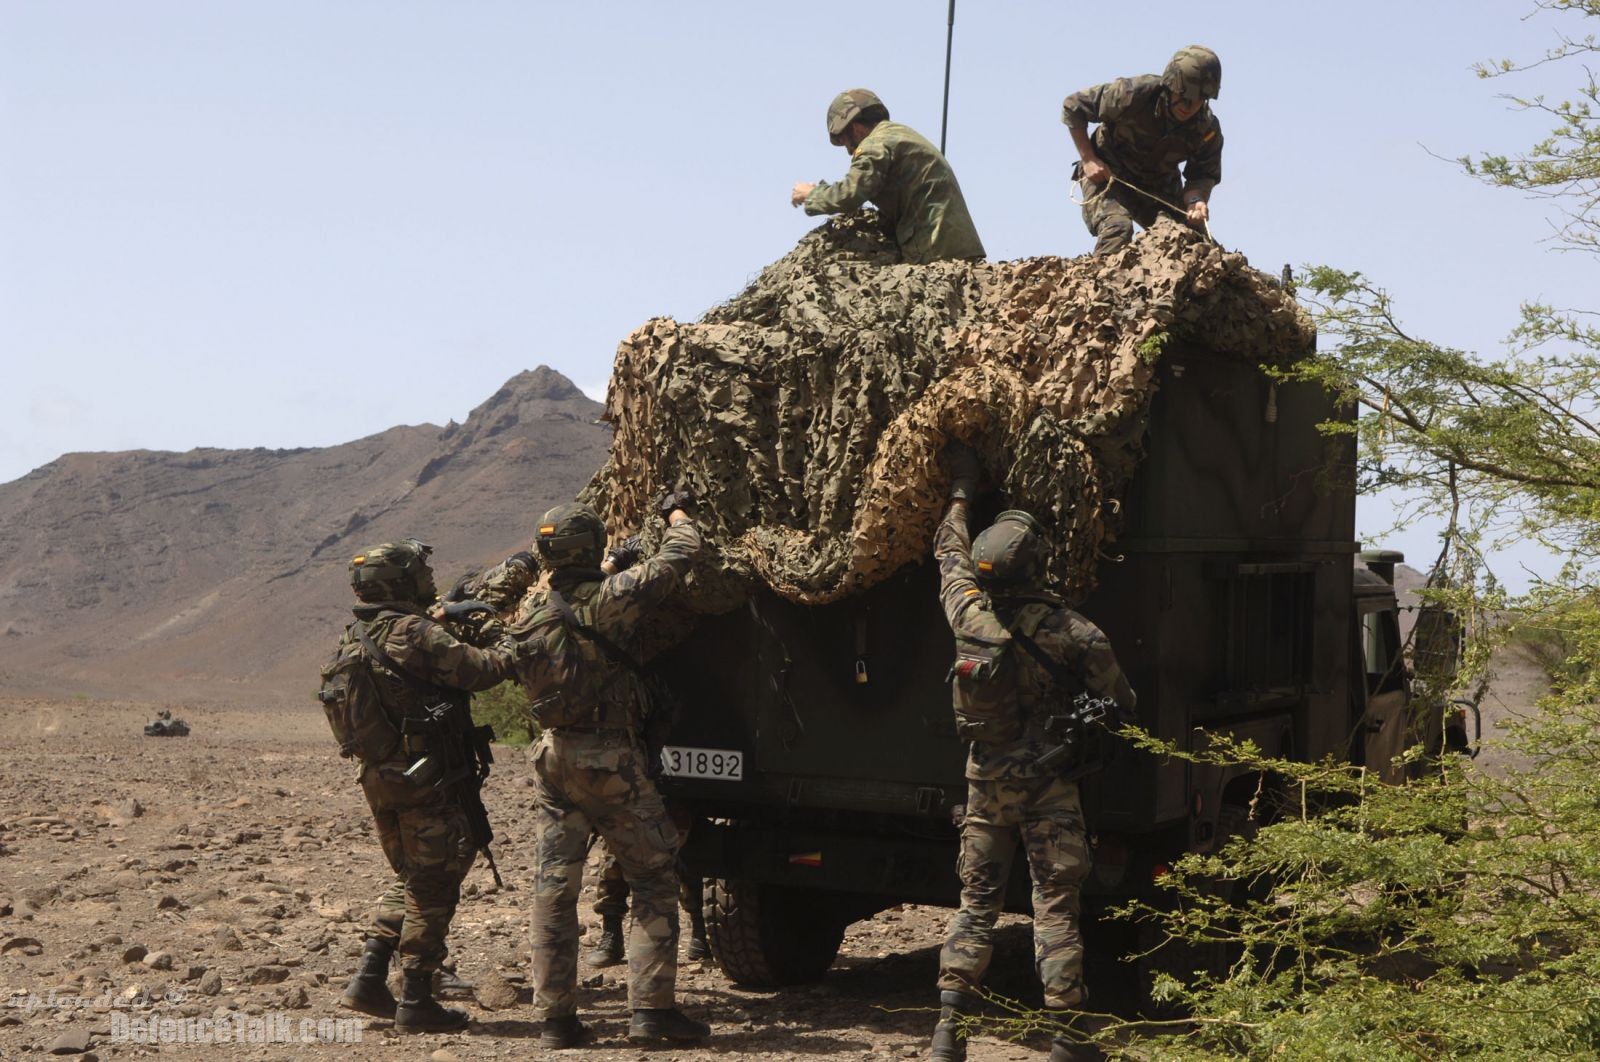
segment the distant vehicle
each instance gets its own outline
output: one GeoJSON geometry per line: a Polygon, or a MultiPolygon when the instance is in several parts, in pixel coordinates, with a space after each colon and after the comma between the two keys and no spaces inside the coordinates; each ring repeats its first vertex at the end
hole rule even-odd
{"type": "MultiPolygon", "coordinates": [[[[1125,524],[1082,611],[1106,631],[1138,695],[1140,725],[1183,748],[1201,748],[1214,733],[1251,740],[1267,753],[1306,761],[1332,755],[1392,777],[1392,757],[1416,741],[1441,746],[1445,718],[1413,718],[1391,572],[1399,554],[1371,554],[1368,568],[1355,566],[1353,441],[1349,435],[1323,435],[1315,425],[1355,415],[1315,385],[1274,384],[1250,364],[1173,343],[1162,356],[1144,460],[1124,498],[1125,524]]],[[[709,619],[656,665],[685,709],[664,753],[663,793],[697,816],[685,854],[692,871],[713,879],[708,905],[708,936],[719,965],[737,983],[765,987],[815,980],[832,964],[846,925],[899,902],[953,905],[958,901],[956,806],[965,801],[964,748],[956,737],[946,676],[954,654],[931,560],[843,603],[807,608],[762,592],[742,611],[709,619]]],[[[1082,783],[1095,864],[1085,888],[1085,906],[1154,892],[1153,880],[1183,852],[1212,850],[1231,832],[1249,828],[1248,805],[1272,780],[1249,772],[1124,753],[1107,771],[1082,783]]],[[[1018,859],[1008,901],[1015,910],[1029,907],[1025,861],[1018,859]]],[[[1005,504],[995,497],[981,500],[976,529],[1005,504]]]]}
{"type": "Polygon", "coordinates": [[[146,724],[143,729],[144,736],[169,737],[178,737],[190,735],[190,729],[187,723],[181,719],[175,719],[169,710],[162,710],[157,713],[157,717],[146,724]]]}

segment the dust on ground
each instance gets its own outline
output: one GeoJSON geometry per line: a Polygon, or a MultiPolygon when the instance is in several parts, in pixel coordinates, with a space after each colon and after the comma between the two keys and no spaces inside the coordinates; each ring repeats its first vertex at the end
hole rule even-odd
{"type": "MultiPolygon", "coordinates": [[[[481,998],[463,1003],[477,1020],[464,1034],[401,1036],[385,1021],[367,1019],[358,1045],[300,1044],[301,1020],[362,1017],[339,1007],[338,998],[356,963],[367,916],[389,877],[350,763],[338,759],[317,706],[287,709],[246,703],[174,705],[194,731],[186,738],[143,738],[142,727],[164,703],[0,700],[7,770],[0,791],[0,1056],[49,1051],[64,1034],[93,1033],[88,1052],[103,1059],[206,1050],[245,1058],[284,1058],[310,1051],[360,1058],[485,1058],[523,1056],[539,1049],[527,982],[532,869],[531,772],[523,750],[500,747],[486,797],[499,836],[495,847],[506,888],[498,891],[481,859],[469,876],[450,940],[453,960],[481,998]],[[114,1017],[285,1016],[293,1043],[163,1047],[111,1041],[114,1017]]],[[[823,1055],[868,1059],[926,1057],[936,995],[937,952],[949,911],[907,907],[852,926],[833,970],[818,984],[779,991],[746,990],[731,984],[712,963],[681,963],[680,1004],[713,1025],[712,1042],[674,1057],[802,1058],[823,1055]]],[[[581,968],[580,1007],[598,1035],[582,1057],[640,1059],[641,1049],[626,1043],[628,1013],[622,972],[581,968]]],[[[1038,1004],[1026,920],[1009,918],[998,942],[993,989],[1038,1004]]],[[[979,1039],[970,1050],[973,1060],[1039,1058],[1048,1044],[979,1039]]],[[[587,928],[596,926],[588,887],[579,912],[587,928]]]]}

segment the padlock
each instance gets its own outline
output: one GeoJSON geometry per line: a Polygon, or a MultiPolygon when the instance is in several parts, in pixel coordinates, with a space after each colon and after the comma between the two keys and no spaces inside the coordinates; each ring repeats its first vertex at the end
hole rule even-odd
{"type": "Polygon", "coordinates": [[[855,674],[854,676],[856,684],[867,684],[869,681],[866,662],[864,658],[857,660],[855,664],[855,674]]]}

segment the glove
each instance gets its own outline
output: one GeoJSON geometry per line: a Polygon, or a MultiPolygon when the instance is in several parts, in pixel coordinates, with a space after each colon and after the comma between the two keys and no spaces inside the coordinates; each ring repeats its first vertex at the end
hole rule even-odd
{"type": "Polygon", "coordinates": [[[677,509],[689,510],[695,503],[693,494],[686,491],[665,492],[657,501],[655,509],[664,518],[670,518],[670,514],[677,509]]]}
{"type": "Polygon", "coordinates": [[[977,495],[981,469],[976,452],[968,445],[959,441],[952,441],[946,445],[944,452],[945,463],[951,475],[950,496],[952,500],[973,500],[977,495]]]}
{"type": "Polygon", "coordinates": [[[507,560],[507,564],[513,564],[531,573],[537,573],[539,569],[537,561],[529,551],[520,551],[511,555],[507,560]]]}
{"type": "Polygon", "coordinates": [[[624,571],[636,564],[641,559],[642,547],[640,536],[634,534],[606,551],[605,559],[610,565],[613,572],[619,572],[624,571]]]}
{"type": "Polygon", "coordinates": [[[448,601],[439,606],[446,619],[458,621],[466,619],[475,613],[485,613],[492,617],[496,615],[496,610],[491,606],[483,602],[475,600],[466,600],[462,601],[448,601]]]}

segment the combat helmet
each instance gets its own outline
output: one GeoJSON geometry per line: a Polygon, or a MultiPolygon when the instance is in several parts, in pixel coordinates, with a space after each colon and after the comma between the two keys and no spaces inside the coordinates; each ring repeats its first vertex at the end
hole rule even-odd
{"type": "Polygon", "coordinates": [[[1162,76],[1162,82],[1168,93],[1191,105],[1198,105],[1206,100],[1219,98],[1221,78],[1221,62],[1215,52],[1202,45],[1190,45],[1177,51],[1167,65],[1162,76]]]}
{"type": "Polygon", "coordinates": [[[554,508],[545,513],[538,526],[535,544],[539,557],[551,568],[579,567],[598,568],[606,539],[605,524],[594,510],[584,504],[568,503],[554,508]]]}
{"type": "Polygon", "coordinates": [[[876,94],[865,88],[855,88],[843,92],[836,96],[828,108],[827,125],[830,142],[836,146],[843,146],[842,135],[849,125],[867,109],[873,107],[881,108],[884,120],[888,118],[887,108],[876,94]]]}
{"type": "Polygon", "coordinates": [[[980,587],[999,593],[1035,587],[1042,581],[1045,569],[1045,545],[1042,528],[1030,514],[1021,510],[1007,510],[999,514],[992,525],[979,534],[973,544],[971,553],[980,587]]]}
{"type": "Polygon", "coordinates": [[[438,596],[429,559],[433,547],[414,538],[374,546],[356,555],[349,564],[351,584],[358,598],[366,602],[400,601],[430,604],[438,596]]]}

